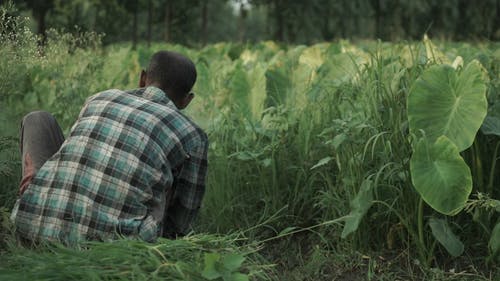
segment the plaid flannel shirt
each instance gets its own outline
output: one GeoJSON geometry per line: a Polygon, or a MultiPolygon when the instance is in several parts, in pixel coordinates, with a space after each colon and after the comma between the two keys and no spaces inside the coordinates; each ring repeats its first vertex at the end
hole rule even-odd
{"type": "Polygon", "coordinates": [[[149,87],[126,92],[113,89],[96,94],[87,100],[68,138],[57,152],[42,166],[16,204],[12,216],[18,233],[25,238],[37,241],[42,239],[72,242],[83,240],[114,238],[118,235],[135,236],[151,242],[161,235],[184,234],[189,228],[200,206],[205,189],[208,141],[206,134],[194,123],[182,114],[161,90],[155,87],[149,87]],[[171,201],[166,197],[172,193],[171,201]]]}

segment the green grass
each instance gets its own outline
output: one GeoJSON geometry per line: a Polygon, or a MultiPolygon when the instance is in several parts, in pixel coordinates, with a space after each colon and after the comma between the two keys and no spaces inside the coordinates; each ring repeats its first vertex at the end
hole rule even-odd
{"type": "Polygon", "coordinates": [[[0,279],[5,280],[205,280],[220,276],[228,280],[277,280],[272,268],[261,256],[256,253],[258,246],[253,245],[237,246],[243,243],[234,235],[219,236],[204,234],[198,234],[175,240],[161,239],[156,243],[150,244],[139,241],[125,239],[106,242],[92,242],[84,243],[74,248],[56,244],[39,245],[32,247],[22,246],[15,244],[10,245],[0,264],[0,279]]]}

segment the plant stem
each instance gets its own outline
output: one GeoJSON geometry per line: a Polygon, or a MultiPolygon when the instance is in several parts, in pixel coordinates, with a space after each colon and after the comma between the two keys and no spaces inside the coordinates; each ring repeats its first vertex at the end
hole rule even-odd
{"type": "Polygon", "coordinates": [[[425,266],[428,266],[427,262],[425,244],[424,234],[423,227],[424,229],[423,216],[423,207],[424,203],[422,198],[421,197],[419,201],[418,212],[418,225],[419,247],[419,252],[421,261],[425,263],[425,266]]]}
{"type": "Polygon", "coordinates": [[[485,192],[484,187],[482,165],[480,157],[480,148],[478,143],[477,138],[474,141],[472,149],[474,151],[473,156],[474,170],[476,174],[476,179],[477,179],[476,183],[478,187],[478,190],[485,192]]]}
{"type": "Polygon", "coordinates": [[[495,175],[495,171],[498,152],[500,145],[500,141],[498,141],[496,145],[492,160],[491,167],[489,175],[489,180],[487,188],[488,195],[491,197],[494,196],[493,193],[493,186],[495,175]]]}

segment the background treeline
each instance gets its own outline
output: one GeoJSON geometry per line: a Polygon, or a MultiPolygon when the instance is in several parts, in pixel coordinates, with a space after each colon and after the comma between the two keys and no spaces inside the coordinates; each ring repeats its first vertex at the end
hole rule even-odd
{"type": "MultiPolygon", "coordinates": [[[[316,0],[301,1],[296,0],[127,0],[16,0],[17,14],[29,16],[34,19],[32,29],[43,35],[48,28],[56,28],[68,31],[93,31],[105,34],[104,43],[127,41],[162,41],[178,43],[191,46],[197,46],[220,41],[251,41],[272,40],[291,43],[311,43],[340,38],[358,39],[407,40],[421,39],[424,33],[437,38],[451,40],[500,40],[500,0],[316,0]]],[[[0,0],[1,4],[7,0],[0,0]]]]}

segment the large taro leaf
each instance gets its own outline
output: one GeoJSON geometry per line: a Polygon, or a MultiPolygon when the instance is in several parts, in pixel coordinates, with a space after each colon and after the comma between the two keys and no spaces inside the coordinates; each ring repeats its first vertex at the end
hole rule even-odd
{"type": "Polygon", "coordinates": [[[435,65],[427,69],[416,81],[410,92],[408,99],[408,116],[410,129],[413,133],[423,130],[430,141],[434,141],[442,135],[446,136],[458,147],[459,151],[463,151],[471,145],[487,113],[487,102],[486,98],[487,78],[483,68],[478,61],[472,61],[458,74],[450,65],[435,65]]]}
{"type": "Polygon", "coordinates": [[[267,67],[264,63],[260,62],[256,62],[252,68],[247,70],[248,81],[251,87],[250,92],[250,97],[249,101],[252,114],[255,120],[260,120],[261,116],[264,109],[264,105],[266,98],[266,85],[265,74],[267,67]]]}
{"type": "Polygon", "coordinates": [[[463,253],[464,249],[464,245],[459,239],[452,231],[448,224],[445,220],[431,217],[429,220],[429,225],[431,228],[433,236],[437,239],[440,244],[444,246],[447,251],[454,257],[458,257],[463,253]]]}
{"type": "Polygon", "coordinates": [[[499,262],[500,262],[500,222],[498,222],[491,233],[491,237],[489,242],[489,246],[491,253],[491,257],[493,258],[497,257],[499,262]]]}
{"type": "Polygon", "coordinates": [[[325,60],[323,64],[317,69],[319,79],[324,80],[328,86],[338,87],[346,83],[356,81],[360,68],[362,68],[364,63],[366,63],[363,57],[359,56],[354,56],[349,53],[342,53],[340,54],[334,55],[325,60]]]}
{"type": "Polygon", "coordinates": [[[495,135],[500,136],[500,103],[497,102],[492,106],[489,107],[487,116],[486,117],[481,127],[481,132],[486,135],[495,135]]]}
{"type": "Polygon", "coordinates": [[[308,95],[311,90],[316,74],[316,70],[308,64],[298,64],[293,70],[291,74],[292,89],[290,98],[288,96],[289,104],[292,108],[297,109],[303,109],[307,104],[308,95]]]}
{"type": "Polygon", "coordinates": [[[292,87],[292,83],[290,80],[290,75],[289,70],[285,65],[287,58],[285,58],[283,54],[277,54],[273,60],[274,60],[269,66],[265,73],[266,85],[266,92],[267,94],[265,103],[264,108],[271,106],[276,106],[285,103],[286,99],[290,92],[292,87]]]}
{"type": "Polygon", "coordinates": [[[426,51],[427,60],[430,62],[434,62],[441,63],[450,64],[451,61],[447,58],[445,54],[436,47],[428,37],[425,33],[423,41],[426,51]]]}
{"type": "Polygon", "coordinates": [[[426,138],[421,138],[416,145],[410,163],[410,168],[413,185],[424,201],[437,211],[446,215],[455,215],[463,208],[470,194],[472,187],[472,181],[470,169],[460,155],[457,146],[445,136],[441,136],[434,142],[427,141],[426,138]]]}
{"type": "Polygon", "coordinates": [[[356,197],[350,202],[351,210],[348,216],[345,220],[345,224],[341,236],[342,238],[346,238],[349,234],[357,230],[359,224],[373,203],[372,180],[364,180],[356,197]]]}
{"type": "Polygon", "coordinates": [[[250,83],[249,83],[246,70],[242,64],[237,64],[235,68],[234,72],[229,82],[228,88],[229,88],[231,95],[231,102],[234,106],[238,108],[238,112],[242,115],[241,116],[249,118],[251,115],[250,93],[251,89],[250,83]]]}

